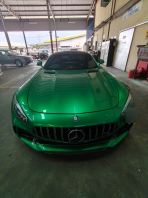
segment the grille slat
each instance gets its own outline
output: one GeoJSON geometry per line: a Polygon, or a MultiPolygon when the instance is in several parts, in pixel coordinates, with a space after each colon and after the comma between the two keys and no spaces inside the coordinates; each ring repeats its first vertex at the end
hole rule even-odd
{"type": "Polygon", "coordinates": [[[41,137],[44,137],[43,131],[43,127],[40,127],[40,131],[41,137]]]}
{"type": "Polygon", "coordinates": [[[102,125],[102,136],[104,136],[105,126],[106,125],[102,125]]]}
{"type": "Polygon", "coordinates": [[[80,144],[92,142],[99,140],[103,140],[102,139],[113,135],[117,127],[115,123],[110,123],[108,124],[104,124],[96,126],[81,127],[73,128],[67,128],[43,127],[35,127],[34,130],[34,135],[38,138],[42,139],[42,138],[52,143],[71,144],[80,144]]]}
{"type": "Polygon", "coordinates": [[[98,136],[98,127],[96,125],[95,129],[96,133],[95,137],[97,138],[98,136]]]}
{"type": "Polygon", "coordinates": [[[50,140],[51,139],[50,132],[50,128],[46,127],[47,136],[50,140]]]}
{"type": "Polygon", "coordinates": [[[35,137],[36,136],[38,136],[37,128],[34,128],[35,137]]]}
{"type": "Polygon", "coordinates": [[[54,140],[57,140],[56,128],[53,128],[53,133],[54,131],[53,136],[54,134],[54,140]]]}
{"type": "Polygon", "coordinates": [[[91,139],[91,134],[92,134],[91,130],[90,126],[88,132],[89,130],[89,137],[87,138],[91,139]]]}
{"type": "Polygon", "coordinates": [[[64,136],[63,132],[63,128],[61,128],[61,140],[64,141],[64,137],[63,134],[64,136]]]}

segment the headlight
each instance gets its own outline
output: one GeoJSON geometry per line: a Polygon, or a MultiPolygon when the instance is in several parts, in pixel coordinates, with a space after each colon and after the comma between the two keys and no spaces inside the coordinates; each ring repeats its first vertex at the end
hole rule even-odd
{"type": "Polygon", "coordinates": [[[128,98],[124,107],[122,111],[122,117],[123,115],[127,123],[131,123],[135,122],[137,115],[135,109],[133,100],[131,94],[129,94],[128,98]]]}
{"type": "Polygon", "coordinates": [[[23,122],[27,122],[27,118],[20,106],[15,97],[14,102],[14,108],[17,115],[19,119],[23,121],[23,122]]]}
{"type": "Polygon", "coordinates": [[[129,95],[124,107],[122,111],[122,113],[124,113],[129,105],[131,104],[132,106],[132,102],[133,103],[131,94],[129,92],[129,95]]]}

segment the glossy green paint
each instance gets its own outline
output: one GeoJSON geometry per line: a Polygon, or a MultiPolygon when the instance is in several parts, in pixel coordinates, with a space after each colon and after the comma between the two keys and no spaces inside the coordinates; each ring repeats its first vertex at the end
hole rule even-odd
{"type": "Polygon", "coordinates": [[[47,73],[43,70],[41,70],[36,77],[32,81],[28,94],[28,104],[30,109],[36,112],[45,113],[55,113],[59,114],[60,113],[64,114],[69,113],[73,114],[78,113],[83,113],[99,111],[109,109],[114,107],[118,105],[118,89],[116,89],[116,81],[112,81],[112,83],[109,83],[108,78],[102,79],[102,75],[98,72],[85,72],[81,70],[67,71],[58,70],[51,74],[47,73]]]}
{"type": "MultiPolygon", "coordinates": [[[[36,126],[63,127],[72,127],[89,126],[102,124],[116,122],[120,119],[123,108],[127,100],[129,92],[126,86],[122,83],[118,81],[101,67],[96,68],[98,69],[90,70],[73,70],[69,71],[64,70],[56,71],[51,71],[47,73],[44,69],[40,69],[34,76],[21,87],[18,90],[15,95],[18,102],[29,121],[24,122],[18,118],[12,104],[12,119],[13,125],[21,128],[31,133],[33,132],[33,127],[36,126]],[[73,118],[75,114],[79,118],[76,123],[73,118]]],[[[115,145],[125,137],[121,136],[122,137],[114,139],[113,143],[108,143],[104,144],[103,148],[108,147],[111,145],[115,145]]],[[[47,151],[54,150],[58,152],[63,151],[61,147],[51,148],[50,145],[45,147],[47,151]]],[[[96,145],[93,147],[88,147],[88,150],[99,149],[101,145],[96,145]]],[[[20,139],[34,148],[33,143],[30,142],[22,138],[20,139]]],[[[37,146],[38,150],[42,151],[44,150],[42,146],[37,146]]],[[[69,148],[64,151],[68,152],[69,148]]]]}

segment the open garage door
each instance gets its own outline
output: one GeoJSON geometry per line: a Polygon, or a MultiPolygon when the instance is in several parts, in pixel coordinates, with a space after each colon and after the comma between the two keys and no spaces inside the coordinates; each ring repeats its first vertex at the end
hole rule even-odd
{"type": "Polygon", "coordinates": [[[130,47],[131,45],[134,32],[134,28],[132,28],[125,31],[122,31],[119,36],[118,45],[115,57],[114,66],[115,67],[124,71],[125,71],[126,65],[127,62],[130,49],[130,47]]]}

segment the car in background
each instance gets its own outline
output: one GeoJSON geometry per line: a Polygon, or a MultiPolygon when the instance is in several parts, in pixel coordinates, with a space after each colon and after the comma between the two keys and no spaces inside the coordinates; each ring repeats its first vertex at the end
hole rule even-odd
{"type": "Polygon", "coordinates": [[[34,60],[38,60],[39,59],[43,60],[47,60],[50,54],[48,50],[41,49],[37,52],[38,51],[34,51],[30,52],[30,54],[34,60]]]}
{"type": "Polygon", "coordinates": [[[4,50],[0,49],[0,63],[1,65],[10,64],[14,64],[19,67],[24,66],[33,62],[33,60],[31,56],[20,55],[12,51],[8,50],[4,50]]]}
{"type": "Polygon", "coordinates": [[[39,59],[43,60],[47,60],[50,54],[48,50],[46,49],[43,49],[39,50],[38,56],[39,54],[39,59]]]}
{"type": "Polygon", "coordinates": [[[97,151],[101,149],[114,147],[126,137],[133,123],[133,112],[132,97],[129,88],[123,83],[119,81],[101,67],[100,62],[96,62],[94,58],[90,54],[83,52],[77,52],[69,51],[67,52],[58,52],[51,55],[45,64],[33,77],[17,90],[13,97],[12,106],[12,122],[15,133],[22,141],[35,150],[53,153],[79,153],[97,151]]]}
{"type": "Polygon", "coordinates": [[[1,66],[0,64],[0,77],[2,75],[2,71],[1,66]]]}

